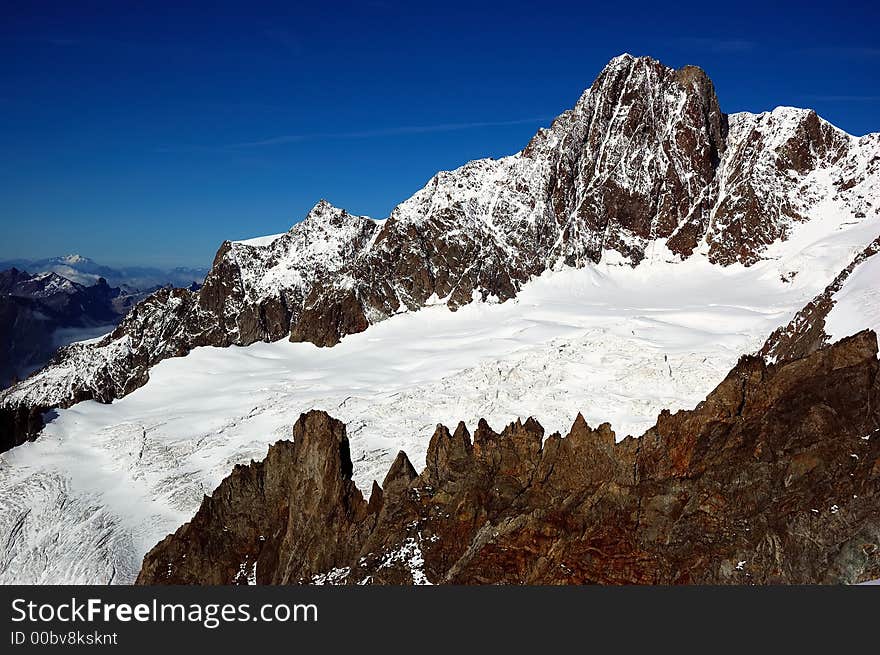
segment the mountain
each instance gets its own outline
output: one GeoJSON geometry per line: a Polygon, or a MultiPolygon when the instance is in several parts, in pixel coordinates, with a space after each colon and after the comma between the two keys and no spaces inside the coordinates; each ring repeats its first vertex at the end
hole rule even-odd
{"type": "Polygon", "coordinates": [[[608,422],[594,429],[579,414],[567,436],[549,435],[534,419],[510,424],[499,434],[481,419],[472,438],[464,422],[452,432],[438,424],[428,447],[426,467],[419,476],[404,452],[399,453],[380,486],[374,481],[368,503],[350,478],[354,467],[344,424],[319,411],[303,414],[293,427],[293,440],[275,443],[261,462],[238,466],[202,504],[194,518],[147,553],[137,582],[144,584],[773,584],[856,583],[880,577],[880,371],[875,333],[863,332],[803,358],[771,366],[758,357],[745,357],[695,410],[663,413],[644,435],[617,442],[608,422]]]}
{"type": "Polygon", "coordinates": [[[506,425],[528,415],[539,417],[546,433],[567,433],[579,411],[591,426],[609,420],[618,439],[646,434],[662,410],[692,409],[733,370],[742,354],[756,352],[840,277],[820,338],[790,350],[798,362],[815,349],[868,328],[880,330],[880,293],[871,281],[876,258],[865,250],[880,236],[878,135],[853,138],[803,109],[716,116],[709,81],[693,68],[675,71],[649,59],[623,56],[612,61],[575,105],[513,157],[475,162],[436,177],[383,221],[356,216],[322,202],[286,234],[223,244],[201,291],[161,290],[137,305],[114,333],[97,344],[73,344],[43,370],[1,395],[0,428],[8,446],[39,434],[39,438],[0,454],[0,531],[13,535],[1,557],[0,582],[129,583],[136,579],[146,552],[188,520],[235,465],[263,459],[270,445],[288,436],[292,417],[317,408],[346,423],[355,485],[365,491],[384,475],[401,449],[421,471],[436,424],[506,425]]]}
{"type": "Polygon", "coordinates": [[[125,295],[119,288],[111,288],[102,277],[95,285],[85,286],[51,272],[34,275],[13,268],[0,272],[0,376],[0,388],[44,365],[58,347],[75,340],[106,335],[122,317],[129,307],[142,297],[125,295]]]}
{"type": "Polygon", "coordinates": [[[184,267],[178,267],[167,270],[150,267],[134,267],[114,268],[99,264],[93,260],[78,254],[71,254],[65,256],[36,260],[20,259],[0,262],[0,269],[15,268],[33,273],[53,272],[70,280],[86,286],[94,285],[100,278],[104,278],[110,286],[123,288],[132,293],[151,290],[169,285],[175,287],[188,287],[194,283],[201,284],[207,273],[207,269],[184,267]]]}
{"type": "Polygon", "coordinates": [[[287,233],[272,239],[223,243],[200,292],[167,291],[138,306],[114,333],[98,344],[65,351],[63,362],[27,381],[0,399],[17,442],[27,437],[34,414],[88,397],[109,403],[146,383],[151,366],[168,357],[184,355],[194,347],[242,345],[285,338],[329,346],[388,317],[440,301],[453,310],[474,301],[515,298],[526,281],[556,267],[619,262],[634,266],[654,260],[700,258],[719,266],[751,266],[767,257],[770,246],[787,240],[799,225],[830,232],[847,222],[876,220],[880,206],[880,134],[852,137],[807,110],[784,108],[761,114],[724,114],[719,108],[713,85],[703,71],[691,65],[675,71],[650,58],[623,55],[612,60],[574,106],[537,134],[520,153],[498,160],[479,160],[437,176],[382,221],[354,215],[323,201],[287,233]]]}

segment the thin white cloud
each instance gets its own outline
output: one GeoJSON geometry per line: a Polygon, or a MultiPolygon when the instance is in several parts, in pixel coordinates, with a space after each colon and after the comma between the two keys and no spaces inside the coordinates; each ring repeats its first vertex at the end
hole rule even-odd
{"type": "Polygon", "coordinates": [[[403,135],[458,131],[491,127],[511,126],[547,122],[553,117],[535,117],[529,118],[500,121],[484,121],[411,126],[399,126],[356,131],[311,133],[281,135],[258,140],[228,144],[225,148],[251,148],[281,145],[308,141],[356,139],[403,135]]]}

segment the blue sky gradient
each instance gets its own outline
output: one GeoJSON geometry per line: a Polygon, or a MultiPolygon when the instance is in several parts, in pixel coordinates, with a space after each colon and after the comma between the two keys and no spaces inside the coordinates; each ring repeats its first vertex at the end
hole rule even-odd
{"type": "Polygon", "coordinates": [[[507,155],[522,148],[537,128],[571,106],[610,58],[622,52],[651,55],[673,66],[699,64],[714,80],[723,111],[766,111],[778,105],[807,106],[854,135],[880,130],[880,12],[874,3],[697,3],[597,3],[441,2],[278,3],[46,2],[0,2],[0,259],[80,252],[106,264],[208,265],[221,241],[284,231],[322,197],[353,212],[381,217],[424,184],[436,170],[452,168],[477,157],[507,155]]]}

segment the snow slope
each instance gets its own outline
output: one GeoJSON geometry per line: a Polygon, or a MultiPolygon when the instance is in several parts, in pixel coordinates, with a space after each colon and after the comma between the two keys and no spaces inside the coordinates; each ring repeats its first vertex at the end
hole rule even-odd
{"type": "Polygon", "coordinates": [[[841,289],[833,296],[834,304],[826,319],[825,331],[831,341],[835,341],[869,327],[880,334],[880,258],[876,255],[869,258],[854,270],[841,289]]]}
{"type": "MultiPolygon", "coordinates": [[[[566,431],[579,410],[592,425],[608,419],[621,437],[650,427],[661,409],[692,407],[724,377],[741,353],[754,351],[772,329],[785,322],[836,275],[865,244],[880,234],[880,217],[849,223],[838,216],[823,216],[796,228],[787,241],[769,247],[766,259],[750,267],[713,265],[699,255],[682,262],[658,243],[647,262],[635,268],[606,261],[578,269],[561,267],[526,283],[518,297],[502,304],[472,303],[452,313],[443,303],[390,318],[329,348],[285,341],[226,348],[198,347],[186,357],[167,359],[152,369],[150,383],[109,406],[90,401],[60,411],[38,439],[0,455],[0,533],[8,535],[0,552],[0,583],[126,583],[134,580],[145,552],[194,513],[203,497],[238,463],[264,457],[269,444],[286,437],[300,412],[318,407],[347,422],[357,485],[367,491],[372,478],[381,479],[398,450],[405,449],[418,469],[424,464],[425,449],[436,423],[474,422],[483,416],[495,427],[531,413],[550,431],[566,431]]],[[[850,323],[859,324],[861,304],[852,303],[850,323]]]]}

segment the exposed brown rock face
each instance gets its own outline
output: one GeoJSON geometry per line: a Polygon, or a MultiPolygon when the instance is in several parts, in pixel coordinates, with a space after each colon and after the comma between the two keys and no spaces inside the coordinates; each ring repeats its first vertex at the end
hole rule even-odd
{"type": "Polygon", "coordinates": [[[439,425],[431,441],[425,470],[418,476],[402,452],[380,488],[375,484],[368,504],[350,481],[351,465],[343,426],[320,411],[303,415],[294,428],[294,443],[278,442],[264,462],[238,467],[204,503],[194,519],[147,554],[139,583],[234,583],[238,582],[283,583],[627,584],[632,583],[850,583],[880,577],[880,367],[875,334],[864,332],[796,360],[769,366],[761,358],[744,356],[724,381],[694,410],[660,414],[656,425],[642,436],[617,443],[609,425],[590,428],[580,415],[567,436],[545,436],[535,419],[509,425],[499,435],[481,420],[472,438],[462,423],[453,433],[439,425]]]}
{"type": "Polygon", "coordinates": [[[332,568],[337,561],[353,559],[370,526],[371,509],[351,480],[352,467],[344,425],[322,412],[313,411],[300,417],[293,429],[294,442],[280,441],[272,447],[264,461],[246,466],[237,466],[210,498],[206,497],[202,506],[192,521],[162,543],[170,561],[194,559],[194,566],[201,566],[200,570],[153,561],[158,568],[146,564],[141,579],[171,577],[181,583],[227,584],[233,582],[246,582],[255,564],[259,583],[288,583],[316,571],[332,568]],[[289,558],[290,552],[301,552],[304,558],[289,558]]]}
{"type": "MultiPolygon", "coordinates": [[[[637,264],[644,256],[648,241],[668,238],[685,225],[695,221],[704,226],[690,240],[680,237],[671,242],[672,250],[690,254],[705,231],[705,217],[698,204],[703,191],[715,178],[722,154],[727,147],[728,119],[720,110],[712,83],[701,69],[691,66],[675,71],[656,61],[618,58],[597,77],[588,94],[572,112],[558,119],[559,123],[569,123],[552,163],[546,189],[557,220],[564,223],[563,239],[568,243],[562,254],[568,265],[578,265],[585,261],[599,262],[605,250],[616,250],[637,264]],[[613,144],[608,143],[609,130],[614,132],[613,144]]],[[[540,156],[543,134],[538,135],[525,151],[532,156],[540,156]]]]}

